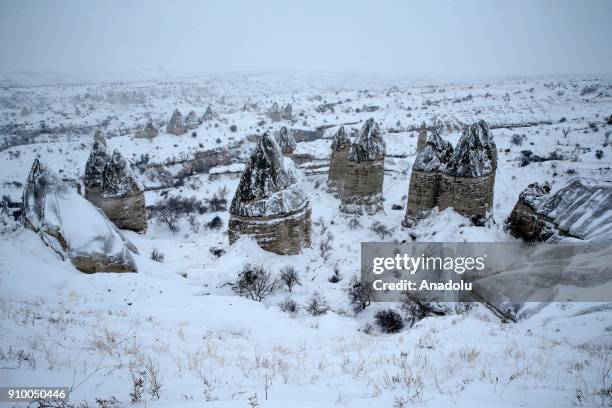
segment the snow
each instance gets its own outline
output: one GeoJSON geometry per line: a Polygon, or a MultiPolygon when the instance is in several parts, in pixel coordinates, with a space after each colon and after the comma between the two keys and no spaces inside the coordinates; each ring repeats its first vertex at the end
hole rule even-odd
{"type": "MultiPolygon", "coordinates": [[[[287,172],[293,172],[312,208],[312,246],[298,255],[282,256],[262,251],[252,239],[243,238],[229,247],[227,234],[228,210],[193,215],[200,226],[219,215],[225,226],[219,231],[193,227],[185,217],[176,233],[154,221],[143,235],[127,231],[122,234],[140,251],[133,255],[138,274],[82,274],[45,245],[35,233],[25,229],[4,233],[0,246],[0,385],[79,385],[72,393],[71,402],[115,397],[129,407],[131,387],[130,363],[142,371],[149,357],[159,368],[163,385],[159,402],[145,392],[146,406],[244,407],[255,393],[262,407],[354,407],[393,406],[400,397],[409,406],[525,407],[595,405],[610,362],[612,314],[610,303],[557,302],[525,305],[518,323],[503,323],[482,304],[463,314],[426,318],[396,334],[362,331],[380,308],[398,308],[398,304],[373,304],[355,317],[345,292],[352,277],[359,273],[359,242],[381,240],[370,228],[375,221],[385,224],[392,233],[384,241],[451,242],[516,242],[502,227],[521,193],[531,183],[549,182],[554,194],[576,175],[601,183],[611,179],[612,149],[605,142],[612,102],[609,92],[612,77],[567,77],[505,78],[468,81],[416,81],[407,79],[270,74],[260,75],[234,74],[171,81],[6,88],[0,89],[0,131],[10,146],[0,151],[0,190],[13,202],[19,202],[32,161],[37,157],[62,179],[81,181],[97,127],[107,136],[108,151],[118,150],[130,163],[147,154],[151,163],[179,167],[200,152],[237,146],[243,161],[189,176],[182,185],[146,191],[147,205],[153,205],[163,194],[208,199],[224,185],[233,194],[240,182],[233,173],[242,171],[256,144],[247,142],[247,136],[277,129],[265,114],[274,101],[280,106],[290,103],[298,123],[283,125],[313,130],[320,125],[362,124],[372,116],[378,124],[386,148],[383,213],[355,217],[360,226],[350,229],[350,219],[338,214],[339,200],[324,190],[326,174],[300,175],[287,157],[281,160],[287,172]],[[456,146],[464,126],[485,119],[494,134],[498,157],[493,215],[482,228],[451,210],[433,211],[413,229],[401,228],[412,166],[416,158],[416,132],[421,121],[432,124],[435,117],[443,123],[441,137],[456,146]],[[245,263],[261,264],[276,277],[284,265],[295,265],[302,282],[290,292],[284,288],[260,303],[236,296],[230,287],[245,263]],[[160,134],[152,140],[132,138],[132,129],[140,129],[150,120],[161,130],[174,109],[202,112],[211,104],[219,115],[193,129],[198,136],[160,134]],[[567,157],[576,152],[577,160],[557,160],[520,166],[520,151],[528,149],[544,157],[557,148],[567,157]],[[305,306],[314,292],[323,294],[331,310],[322,316],[310,316],[305,306]],[[318,246],[327,234],[333,235],[331,256],[324,262],[318,246]],[[297,313],[283,313],[278,305],[288,297],[299,303],[297,313]],[[599,83],[602,97],[580,96],[582,87],[599,83]],[[315,108],[323,102],[340,101],[333,113],[319,113],[315,108]],[[19,350],[33,354],[36,365],[14,358],[19,350]],[[33,134],[27,141],[13,139],[13,127],[33,134]],[[153,248],[165,254],[163,263],[149,259],[153,248]],[[526,135],[520,147],[510,142],[514,133],[526,135]],[[374,112],[355,112],[366,104],[382,107],[374,112]],[[335,284],[328,280],[337,267],[342,279],[335,284]],[[38,133],[43,120],[53,133],[38,133]],[[220,258],[210,252],[212,247],[226,251],[220,258]],[[601,159],[594,157],[597,149],[605,153],[601,159]],[[259,107],[241,111],[246,103],[259,107]],[[20,115],[23,105],[32,112],[20,115]],[[597,122],[597,133],[588,125],[597,122]]],[[[62,214],[75,236],[91,228],[89,213],[76,208],[81,200],[70,194],[70,212],[62,214]]],[[[294,152],[327,161],[331,139],[298,143],[294,152]]],[[[154,185],[133,169],[140,183],[154,185]]],[[[606,218],[602,212],[594,225],[602,225],[606,218]]]]}

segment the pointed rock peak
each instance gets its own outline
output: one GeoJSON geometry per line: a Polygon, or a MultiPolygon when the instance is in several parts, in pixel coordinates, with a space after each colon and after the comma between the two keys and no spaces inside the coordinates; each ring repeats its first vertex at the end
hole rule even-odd
{"type": "Polygon", "coordinates": [[[458,177],[479,177],[489,175],[492,171],[492,162],[487,152],[490,147],[489,140],[489,136],[479,124],[475,123],[467,128],[463,133],[457,144],[456,148],[451,159],[446,168],[447,174],[458,177]]]}
{"type": "Polygon", "coordinates": [[[182,115],[178,109],[175,109],[172,114],[170,120],[170,124],[172,125],[176,125],[181,123],[183,119],[182,115]]]}
{"type": "Polygon", "coordinates": [[[279,131],[276,137],[276,141],[283,152],[289,151],[293,151],[297,144],[293,135],[293,132],[286,127],[284,125],[279,131]]]}
{"type": "Polygon", "coordinates": [[[288,103],[284,108],[284,112],[289,113],[293,112],[292,111],[292,105],[288,103]]]}
{"type": "Polygon", "coordinates": [[[213,114],[212,107],[209,105],[206,110],[205,113],[206,114],[213,114]]]}
{"type": "Polygon", "coordinates": [[[333,138],[332,145],[331,144],[332,149],[338,151],[350,146],[351,144],[350,138],[345,129],[344,126],[340,126],[334,134],[333,138]]]}
{"type": "Polygon", "coordinates": [[[468,132],[476,135],[480,142],[484,147],[490,147],[495,144],[493,138],[493,137],[488,124],[483,120],[479,120],[481,121],[476,122],[469,126],[467,130],[468,132]]]}
{"type": "Polygon", "coordinates": [[[412,168],[414,170],[430,172],[438,170],[449,162],[453,153],[453,149],[451,144],[440,136],[437,130],[434,129],[427,140],[423,149],[417,155],[412,168]]]}
{"type": "Polygon", "coordinates": [[[152,121],[153,120],[149,120],[146,125],[145,128],[145,130],[157,130],[154,125],[152,121]]]}
{"type": "Polygon", "coordinates": [[[386,152],[386,146],[379,126],[372,117],[365,122],[358,135],[355,143],[351,148],[348,158],[349,160],[358,162],[367,161],[374,161],[383,158],[386,152]]]}
{"type": "Polygon", "coordinates": [[[107,148],[106,139],[98,128],[95,132],[94,135],[94,143],[93,147],[94,151],[99,151],[106,152],[106,146],[107,148]]]}
{"type": "Polygon", "coordinates": [[[275,139],[271,136],[269,132],[266,132],[259,137],[255,151],[251,157],[251,162],[255,158],[258,164],[268,168],[281,170],[284,172],[283,158],[280,146],[278,144],[275,139]]]}
{"type": "Polygon", "coordinates": [[[271,107],[270,110],[272,112],[278,112],[279,110],[279,105],[275,102],[274,102],[271,107]]]}
{"type": "Polygon", "coordinates": [[[422,121],[420,128],[422,130],[426,130],[427,128],[425,121],[422,121]]]}

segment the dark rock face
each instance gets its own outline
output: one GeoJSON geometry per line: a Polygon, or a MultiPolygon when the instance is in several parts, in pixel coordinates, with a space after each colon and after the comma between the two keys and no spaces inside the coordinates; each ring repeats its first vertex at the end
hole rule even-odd
{"type": "Polygon", "coordinates": [[[331,153],[328,177],[327,185],[331,192],[336,192],[341,194],[344,188],[344,181],[347,175],[348,167],[348,155],[351,145],[351,140],[343,125],[336,130],[334,134],[331,146],[331,153]]]}
{"type": "Polygon", "coordinates": [[[550,194],[550,188],[548,184],[540,185],[536,183],[531,184],[520,194],[517,202],[506,223],[506,227],[514,236],[519,237],[527,241],[552,241],[568,236],[594,242],[612,242],[612,184],[608,182],[597,182],[589,179],[573,178],[564,187],[554,194],[550,194]]]}
{"type": "Polygon", "coordinates": [[[144,138],[151,139],[157,136],[158,136],[159,131],[155,127],[151,121],[149,121],[143,130],[139,131],[135,133],[134,137],[139,138],[144,138]]]}
{"type": "Polygon", "coordinates": [[[403,224],[410,227],[415,220],[422,217],[425,213],[438,205],[439,189],[439,185],[441,177],[441,170],[445,168],[453,154],[453,149],[449,142],[442,139],[435,129],[431,135],[417,155],[414,164],[413,163],[408,195],[408,202],[405,219],[403,224]]]}
{"type": "Polygon", "coordinates": [[[185,119],[185,128],[191,130],[196,128],[199,126],[199,122],[195,111],[191,110],[193,111],[190,111],[185,119]]]}
{"type": "Polygon", "coordinates": [[[286,155],[292,155],[295,148],[297,144],[295,139],[291,130],[284,126],[283,126],[275,136],[276,141],[280,147],[283,154],[286,155]]]}
{"type": "Polygon", "coordinates": [[[138,251],[104,215],[101,211],[94,207],[74,190],[65,184],[43,164],[35,160],[25,185],[22,203],[22,218],[24,227],[33,231],[39,235],[42,241],[64,259],[68,258],[78,270],[88,273],[99,272],[136,272],[136,267],[132,254],[138,251]]]}
{"type": "Polygon", "coordinates": [[[267,113],[268,116],[275,122],[283,120],[293,120],[292,108],[291,104],[287,104],[284,108],[281,109],[278,104],[279,103],[274,102],[271,106],[267,113]]]}
{"type": "Polygon", "coordinates": [[[292,170],[286,167],[280,148],[272,136],[266,133],[259,139],[255,150],[245,168],[230,207],[229,237],[231,245],[242,235],[253,236],[263,249],[280,254],[297,254],[303,247],[310,246],[310,203],[302,191],[292,170]]]}
{"type": "Polygon", "coordinates": [[[85,198],[102,210],[109,219],[119,228],[142,232],[146,230],[147,224],[144,194],[127,163],[120,153],[116,149],[110,157],[106,152],[106,145],[102,137],[98,137],[94,143],[92,151],[86,164],[84,181],[85,191],[85,198]]]}
{"type": "Polygon", "coordinates": [[[612,125],[612,114],[608,117],[607,122],[607,124],[610,125],[612,125]]]}
{"type": "Polygon", "coordinates": [[[182,114],[176,109],[175,109],[167,125],[166,130],[167,133],[175,135],[180,135],[186,133],[187,129],[182,114]]]}
{"type": "Polygon", "coordinates": [[[365,212],[371,215],[381,210],[383,201],[382,190],[384,179],[384,163],[386,152],[386,148],[379,125],[370,117],[365,123],[359,133],[354,144],[350,147],[346,164],[347,168],[342,190],[340,212],[352,214],[365,212]]]}

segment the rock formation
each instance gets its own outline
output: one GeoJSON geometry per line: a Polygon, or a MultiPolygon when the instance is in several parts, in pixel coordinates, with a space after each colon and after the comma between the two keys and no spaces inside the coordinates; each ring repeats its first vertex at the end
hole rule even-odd
{"type": "Polygon", "coordinates": [[[438,205],[439,184],[441,177],[441,171],[445,168],[453,154],[453,149],[449,142],[442,139],[435,129],[417,155],[413,164],[408,195],[408,201],[405,219],[403,223],[406,226],[411,226],[416,219],[420,218],[428,211],[438,205]]]}
{"type": "Polygon", "coordinates": [[[535,183],[531,184],[521,193],[515,206],[506,222],[506,227],[512,235],[519,237],[527,241],[554,241],[568,236],[594,242],[612,242],[612,183],[580,178],[575,178],[568,181],[566,185],[554,194],[550,194],[550,186],[546,183],[542,185],[535,183]]]}
{"type": "Polygon", "coordinates": [[[211,121],[215,119],[218,115],[213,111],[211,106],[209,105],[206,110],[203,116],[203,120],[206,121],[211,121]]]}
{"type": "Polygon", "coordinates": [[[180,135],[186,133],[187,129],[183,118],[180,112],[176,109],[175,109],[167,125],[166,130],[167,133],[175,135],[180,135]]]}
{"type": "Polygon", "coordinates": [[[190,111],[185,119],[185,128],[189,130],[197,128],[199,126],[199,122],[195,111],[191,110],[193,111],[190,111]]]}
{"type": "Polygon", "coordinates": [[[310,203],[298,184],[295,173],[285,162],[279,146],[267,132],[259,138],[256,147],[245,168],[230,207],[229,240],[231,245],[242,236],[252,236],[263,249],[280,254],[298,254],[302,248],[310,246],[311,210],[310,203]]]}
{"type": "Polygon", "coordinates": [[[348,166],[348,156],[351,145],[351,140],[343,125],[334,132],[331,148],[331,153],[327,185],[330,191],[333,192],[342,193],[347,172],[348,166]]]}
{"type": "Polygon", "coordinates": [[[149,121],[143,130],[139,131],[135,133],[134,137],[139,138],[146,138],[151,139],[157,137],[159,132],[158,131],[153,124],[152,121],[149,121]]]}
{"type": "Polygon", "coordinates": [[[101,134],[97,132],[91,154],[86,163],[84,182],[85,190],[85,198],[102,210],[105,214],[118,228],[131,230],[144,233],[147,227],[147,221],[144,194],[136,179],[122,155],[116,149],[111,156],[107,154],[105,141],[101,134]]]}
{"type": "Polygon", "coordinates": [[[22,204],[22,218],[24,226],[38,234],[44,243],[51,248],[64,259],[68,258],[78,270],[88,273],[99,272],[136,272],[136,267],[132,253],[138,253],[134,245],[128,240],[123,235],[103,213],[78,194],[75,190],[63,183],[61,179],[36,159],[33,164],[24,189],[22,204]]]}
{"type": "Polygon", "coordinates": [[[283,109],[281,116],[282,119],[285,120],[292,120],[293,118],[292,110],[292,106],[291,104],[287,104],[283,109]]]}
{"type": "Polygon", "coordinates": [[[287,128],[288,127],[282,126],[279,132],[275,134],[275,139],[282,151],[283,155],[289,155],[293,154],[293,152],[297,144],[292,131],[287,128]]]}
{"type": "Polygon", "coordinates": [[[379,125],[371,117],[365,123],[360,131],[354,144],[350,147],[347,159],[347,172],[342,190],[340,210],[345,213],[360,213],[364,211],[371,215],[382,209],[382,190],[384,178],[384,163],[386,152],[386,148],[379,125]]]}
{"type": "Polygon", "coordinates": [[[496,147],[488,126],[485,121],[479,121],[466,128],[454,151],[448,142],[443,141],[435,127],[422,152],[419,152],[413,165],[409,189],[407,210],[403,225],[410,226],[428,210],[436,206],[442,209],[451,207],[461,214],[472,219],[475,224],[482,225],[487,214],[492,208],[496,166],[497,162],[496,147]]]}
{"type": "Polygon", "coordinates": [[[425,122],[422,122],[421,127],[419,130],[417,144],[416,150],[419,152],[424,148],[427,141],[427,128],[425,122]]]}

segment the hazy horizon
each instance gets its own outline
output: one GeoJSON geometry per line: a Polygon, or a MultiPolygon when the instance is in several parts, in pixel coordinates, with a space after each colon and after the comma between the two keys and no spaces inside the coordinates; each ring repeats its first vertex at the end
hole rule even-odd
{"type": "Polygon", "coordinates": [[[350,1],[325,2],[318,0],[301,3],[271,0],[260,3],[237,0],[224,2],[176,1],[44,1],[0,2],[0,75],[23,72],[53,73],[81,80],[98,80],[137,79],[141,77],[175,77],[232,72],[306,72],[380,74],[433,77],[546,75],[567,74],[603,74],[612,72],[612,52],[604,45],[612,35],[612,2],[604,0],[570,1],[539,0],[514,2],[473,0],[459,3],[445,0],[418,3],[393,1],[378,2],[350,1]]]}

